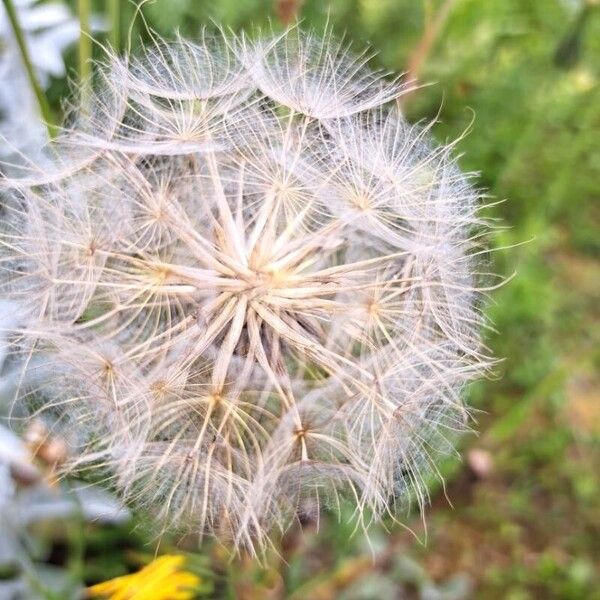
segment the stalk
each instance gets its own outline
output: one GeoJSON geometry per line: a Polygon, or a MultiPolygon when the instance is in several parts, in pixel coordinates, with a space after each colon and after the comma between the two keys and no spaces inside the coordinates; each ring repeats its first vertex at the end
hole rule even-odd
{"type": "Polygon", "coordinates": [[[13,0],[3,0],[9,21],[19,49],[20,55],[26,69],[28,80],[37,101],[42,119],[47,127],[50,139],[56,134],[56,128],[53,122],[53,117],[48,100],[37,78],[29,53],[24,33],[20,24],[13,0]]]}
{"type": "Polygon", "coordinates": [[[108,17],[110,30],[109,37],[110,42],[115,52],[118,52],[120,48],[120,0],[108,0],[108,17]]]}
{"type": "Polygon", "coordinates": [[[91,14],[90,0],[77,0],[78,15],[80,23],[80,35],[78,47],[79,74],[81,89],[81,98],[84,108],[89,100],[91,81],[91,69],[92,43],[90,21],[90,12],[91,14]]]}

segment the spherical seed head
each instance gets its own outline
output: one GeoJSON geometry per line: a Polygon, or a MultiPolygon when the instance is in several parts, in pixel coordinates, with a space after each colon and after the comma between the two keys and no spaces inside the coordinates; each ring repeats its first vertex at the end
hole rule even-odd
{"type": "Polygon", "coordinates": [[[482,324],[474,273],[483,223],[477,215],[478,195],[450,157],[450,148],[432,145],[426,128],[409,126],[391,102],[407,87],[371,71],[342,44],[294,29],[258,41],[204,33],[200,43],[160,41],[139,59],[111,59],[101,72],[104,87],[54,143],[54,167],[4,182],[1,289],[19,308],[19,322],[5,339],[15,368],[20,365],[13,405],[68,431],[73,468],[107,469],[124,496],[150,507],[165,526],[230,537],[238,548],[263,549],[274,524],[286,527],[308,497],[332,506],[345,494],[357,504],[359,515],[379,515],[414,493],[421,505],[425,499],[424,474],[435,470],[436,452],[448,450],[452,432],[466,424],[461,388],[487,366],[478,334],[482,324]]]}

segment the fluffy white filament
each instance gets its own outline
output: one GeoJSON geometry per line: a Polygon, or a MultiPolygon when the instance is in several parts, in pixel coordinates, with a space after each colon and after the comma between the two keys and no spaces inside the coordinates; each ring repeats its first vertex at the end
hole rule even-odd
{"type": "Polygon", "coordinates": [[[113,59],[100,71],[101,91],[53,144],[53,167],[4,180],[0,240],[0,292],[11,301],[19,325],[3,332],[14,375],[14,415],[41,417],[71,443],[72,467],[108,472],[125,497],[151,508],[165,526],[229,537],[239,547],[264,548],[273,525],[287,526],[309,499],[335,506],[341,493],[353,499],[360,515],[381,515],[413,491],[421,504],[425,500],[424,475],[435,470],[436,452],[448,450],[450,433],[466,424],[461,389],[488,365],[479,343],[481,326],[475,268],[483,224],[477,214],[478,195],[449,156],[450,148],[433,146],[426,129],[407,125],[393,103],[406,87],[374,73],[342,44],[293,29],[284,34],[256,40],[204,34],[200,42],[158,42],[138,60],[113,59]]]}

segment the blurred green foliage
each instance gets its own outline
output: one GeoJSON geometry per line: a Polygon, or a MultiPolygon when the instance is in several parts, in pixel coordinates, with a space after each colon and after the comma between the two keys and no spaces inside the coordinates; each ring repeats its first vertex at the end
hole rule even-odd
{"type": "MultiPolygon", "coordinates": [[[[447,484],[432,487],[432,505],[427,512],[427,535],[418,515],[400,515],[415,532],[415,538],[401,526],[373,530],[371,550],[362,534],[351,535],[353,525],[324,516],[318,537],[312,524],[304,534],[289,533],[267,569],[243,558],[231,565],[218,547],[202,546],[210,560],[215,580],[215,597],[240,598],[508,598],[600,599],[600,486],[599,307],[600,255],[600,6],[593,0],[279,0],[155,0],[141,9],[148,26],[169,37],[177,30],[192,38],[201,26],[242,28],[256,25],[282,27],[281,19],[297,13],[303,26],[321,29],[327,25],[362,46],[368,42],[378,53],[372,65],[395,71],[408,71],[424,85],[402,102],[410,121],[438,119],[433,132],[441,142],[466,134],[458,144],[463,169],[480,172],[478,182],[494,205],[484,210],[500,227],[492,241],[489,270],[515,276],[507,285],[493,292],[488,314],[498,332],[487,337],[500,362],[495,380],[473,385],[470,399],[479,412],[475,428],[480,434],[463,440],[464,464],[448,458],[443,468],[447,484]],[[486,469],[478,467],[473,448],[486,457],[486,469]]],[[[87,576],[92,581],[117,575],[131,565],[130,553],[148,540],[98,532],[90,540],[87,576]]],[[[131,28],[134,48],[149,38],[140,16],[131,28]]],[[[126,33],[136,6],[123,1],[121,31],[126,33]]],[[[49,93],[55,105],[66,92],[64,81],[55,81],[49,93]]]]}

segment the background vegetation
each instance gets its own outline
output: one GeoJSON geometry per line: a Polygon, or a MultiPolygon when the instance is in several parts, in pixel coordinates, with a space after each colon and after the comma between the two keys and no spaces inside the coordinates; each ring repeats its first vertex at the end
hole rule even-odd
{"type": "MultiPolygon", "coordinates": [[[[515,277],[494,294],[489,313],[498,333],[488,335],[488,343],[502,360],[494,380],[479,383],[470,390],[471,402],[477,409],[476,435],[463,437],[459,458],[450,456],[443,468],[446,489],[432,481],[430,506],[424,523],[418,514],[401,515],[407,527],[374,528],[369,542],[351,523],[328,516],[305,524],[305,532],[289,531],[266,567],[244,558],[230,563],[223,548],[205,543],[189,562],[203,579],[202,597],[253,599],[283,598],[324,599],[464,598],[507,599],[544,598],[600,599],[600,467],[599,328],[600,234],[600,5],[589,0],[239,0],[156,0],[141,9],[148,25],[167,37],[177,30],[192,38],[202,25],[238,28],[271,23],[277,28],[299,16],[305,26],[330,27],[361,46],[368,42],[378,53],[372,64],[394,71],[405,71],[427,85],[402,100],[409,121],[437,119],[433,134],[442,142],[469,132],[459,144],[464,169],[480,172],[479,185],[498,203],[488,210],[505,228],[494,238],[493,269],[515,277]]],[[[134,570],[153,557],[154,542],[145,532],[141,515],[139,525],[85,526],[85,544],[77,564],[79,578],[89,585],[134,570]]],[[[72,567],[72,536],[64,522],[45,530],[46,548],[39,561],[72,567]]],[[[64,78],[53,78],[47,93],[56,114],[68,89],[64,78]]],[[[122,1],[119,16],[122,48],[136,6],[122,1]]],[[[195,541],[164,539],[159,551],[171,551],[175,542],[192,551],[195,541]]],[[[138,17],[131,32],[135,48],[146,35],[138,17]]],[[[66,53],[67,66],[77,69],[77,47],[66,53]]],[[[96,2],[91,11],[102,15],[106,2],[96,2]]]]}

